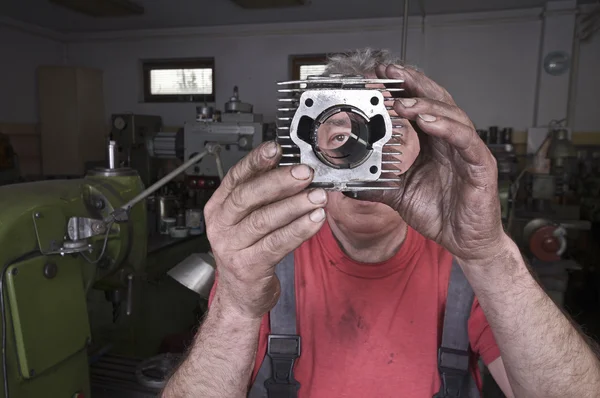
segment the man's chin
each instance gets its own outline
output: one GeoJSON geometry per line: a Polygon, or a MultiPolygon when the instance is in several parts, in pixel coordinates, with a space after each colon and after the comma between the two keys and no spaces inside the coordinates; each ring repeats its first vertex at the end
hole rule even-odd
{"type": "Polygon", "coordinates": [[[382,205],[384,204],[378,202],[370,201],[359,199],[353,197],[348,194],[344,193],[344,199],[347,203],[352,205],[354,207],[361,209],[376,209],[386,205],[382,205]]]}

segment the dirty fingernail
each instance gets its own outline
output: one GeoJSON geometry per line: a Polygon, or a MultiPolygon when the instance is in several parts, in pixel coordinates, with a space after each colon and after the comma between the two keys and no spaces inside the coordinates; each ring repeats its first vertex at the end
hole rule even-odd
{"type": "Polygon", "coordinates": [[[404,107],[411,107],[415,105],[417,101],[416,100],[416,99],[409,98],[405,98],[403,99],[399,99],[400,103],[401,102],[404,107]]]}
{"type": "Polygon", "coordinates": [[[308,194],[308,199],[314,204],[321,204],[325,202],[327,198],[327,196],[324,190],[322,189],[315,189],[308,194]]]}
{"type": "Polygon", "coordinates": [[[308,166],[304,165],[297,165],[299,166],[295,166],[291,169],[291,173],[293,177],[299,180],[305,180],[309,178],[311,174],[310,168],[308,166]]]}
{"type": "Polygon", "coordinates": [[[325,217],[325,213],[324,209],[320,208],[321,209],[317,209],[310,213],[309,217],[311,221],[315,222],[316,223],[321,222],[325,217]]]}
{"type": "Polygon", "coordinates": [[[436,121],[436,117],[432,115],[426,114],[419,114],[419,117],[424,121],[428,122],[432,122],[436,121]]]}
{"type": "Polygon", "coordinates": [[[275,142],[271,142],[264,146],[262,153],[263,151],[264,156],[268,158],[272,158],[276,155],[278,150],[277,146],[275,142]]]}

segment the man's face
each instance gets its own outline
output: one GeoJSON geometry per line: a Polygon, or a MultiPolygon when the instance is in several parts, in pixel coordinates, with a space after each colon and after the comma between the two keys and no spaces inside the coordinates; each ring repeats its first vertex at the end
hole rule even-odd
{"type": "MultiPolygon", "coordinates": [[[[396,211],[384,204],[353,199],[346,196],[340,192],[329,192],[327,210],[328,214],[336,223],[345,225],[359,232],[374,233],[381,231],[384,226],[400,222],[401,218],[396,211]]],[[[323,155],[333,163],[342,161],[340,149],[351,137],[351,115],[342,112],[330,117],[331,123],[324,123],[318,130],[318,143],[323,155]]],[[[418,155],[420,148],[418,138],[414,130],[400,127],[393,130],[393,134],[403,134],[397,141],[403,145],[399,147],[401,154],[396,157],[402,162],[398,174],[406,172],[414,162],[418,155]]],[[[372,88],[385,88],[382,84],[372,85],[372,88]]],[[[392,97],[388,92],[383,92],[384,97],[392,97]]],[[[364,76],[368,78],[376,78],[375,74],[364,76]]],[[[402,120],[398,125],[409,123],[405,120],[402,120]]],[[[392,105],[391,101],[385,105],[392,105]]]]}

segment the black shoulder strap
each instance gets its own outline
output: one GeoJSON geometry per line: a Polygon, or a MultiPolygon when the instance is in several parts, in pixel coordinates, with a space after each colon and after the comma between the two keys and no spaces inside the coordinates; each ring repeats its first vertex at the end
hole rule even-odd
{"type": "Polygon", "coordinates": [[[296,325],[296,308],[294,274],[294,256],[292,251],[276,267],[276,274],[279,278],[281,291],[279,300],[275,306],[270,312],[270,326],[271,332],[268,337],[267,356],[263,361],[254,383],[248,394],[248,398],[296,398],[300,385],[293,376],[293,368],[295,361],[300,355],[300,338],[297,334],[296,325]]]}
{"type": "Polygon", "coordinates": [[[478,398],[480,394],[476,384],[470,374],[469,367],[470,352],[469,347],[468,323],[474,298],[473,291],[457,262],[453,259],[448,289],[442,335],[442,342],[438,352],[438,368],[441,379],[441,389],[433,398],[478,398]]]}

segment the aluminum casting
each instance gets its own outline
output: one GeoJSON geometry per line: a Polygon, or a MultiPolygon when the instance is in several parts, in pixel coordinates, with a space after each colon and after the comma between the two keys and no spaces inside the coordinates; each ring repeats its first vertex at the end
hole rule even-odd
{"type": "Polygon", "coordinates": [[[284,105],[278,108],[277,139],[284,151],[280,166],[289,166],[301,163],[310,166],[315,173],[312,185],[339,191],[357,191],[369,189],[389,189],[394,187],[401,164],[402,128],[397,117],[389,116],[390,107],[384,102],[402,91],[402,80],[388,79],[369,79],[357,76],[330,75],[311,77],[305,80],[281,82],[279,103],[284,105]]]}

